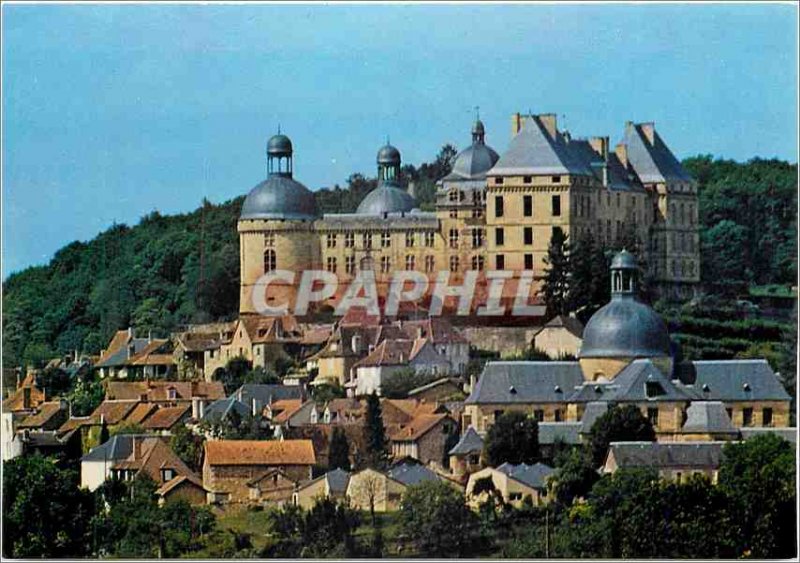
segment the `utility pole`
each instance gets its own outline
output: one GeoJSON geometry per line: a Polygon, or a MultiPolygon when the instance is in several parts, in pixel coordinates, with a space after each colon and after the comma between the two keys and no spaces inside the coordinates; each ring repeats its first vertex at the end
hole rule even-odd
{"type": "Polygon", "coordinates": [[[549,510],[545,507],[545,558],[548,559],[550,558],[550,552],[549,517],[549,510]]]}

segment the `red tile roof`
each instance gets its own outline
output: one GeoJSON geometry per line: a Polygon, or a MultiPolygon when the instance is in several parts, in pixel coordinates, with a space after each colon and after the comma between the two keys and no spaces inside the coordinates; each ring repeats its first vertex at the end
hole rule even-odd
{"type": "Polygon", "coordinates": [[[170,430],[181,421],[184,416],[188,413],[191,407],[188,405],[173,407],[160,407],[144,421],[142,425],[145,429],[152,430],[170,430]]]}
{"type": "Polygon", "coordinates": [[[317,462],[311,440],[293,440],[271,441],[249,440],[214,440],[205,442],[205,459],[209,465],[251,465],[268,466],[291,465],[313,465],[317,462]]]}
{"type": "MultiPolygon", "coordinates": [[[[21,428],[40,428],[44,426],[55,416],[63,410],[60,401],[53,401],[40,403],[37,412],[26,417],[19,422],[18,427],[21,428]]],[[[55,422],[57,425],[57,419],[55,422]]]]}
{"type": "Polygon", "coordinates": [[[134,382],[112,381],[106,381],[106,399],[135,400],[141,400],[143,396],[149,401],[189,400],[193,397],[202,397],[213,400],[225,397],[224,389],[221,382],[211,382],[199,381],[195,382],[183,381],[176,381],[147,380],[134,382]],[[169,395],[169,389],[175,389],[176,399],[171,399],[169,395]]]}

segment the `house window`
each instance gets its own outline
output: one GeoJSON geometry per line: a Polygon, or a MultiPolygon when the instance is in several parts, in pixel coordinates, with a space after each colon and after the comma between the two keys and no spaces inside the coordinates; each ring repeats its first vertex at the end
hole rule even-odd
{"type": "Polygon", "coordinates": [[[496,177],[495,180],[495,184],[498,185],[502,185],[504,181],[504,178],[500,177],[496,177]]]}
{"type": "Polygon", "coordinates": [[[165,483],[171,480],[175,477],[175,470],[166,468],[161,470],[162,483],[163,482],[165,483]]]}
{"type": "Polygon", "coordinates": [[[534,409],[534,419],[538,422],[543,422],[544,420],[544,410],[540,409],[536,409],[535,411],[534,409]]]}
{"type": "Polygon", "coordinates": [[[484,268],[484,257],[482,256],[473,256],[471,261],[472,263],[472,270],[482,271],[484,268]]]}
{"type": "Polygon", "coordinates": [[[434,233],[432,232],[427,232],[424,234],[424,238],[425,246],[428,247],[433,247],[434,245],[434,233]]]}
{"type": "Polygon", "coordinates": [[[503,217],[504,213],[504,209],[503,198],[502,196],[495,196],[495,217],[503,217]]]}
{"type": "Polygon", "coordinates": [[[448,197],[450,202],[458,202],[459,200],[459,191],[454,189],[449,192],[448,197]]]}
{"type": "Polygon", "coordinates": [[[502,228],[496,228],[495,231],[495,242],[496,246],[503,246],[504,244],[504,229],[502,228]]]}
{"type": "Polygon", "coordinates": [[[762,411],[762,426],[767,427],[772,426],[773,420],[773,412],[772,408],[764,408],[762,411]]]}
{"type": "Polygon", "coordinates": [[[554,421],[557,422],[561,422],[563,417],[562,410],[560,409],[555,409],[554,412],[554,421]]]}
{"type": "Polygon", "coordinates": [[[332,273],[336,273],[337,265],[337,261],[336,257],[328,257],[326,261],[326,269],[327,271],[332,273]]]}
{"type": "Polygon", "coordinates": [[[524,244],[527,245],[532,245],[533,243],[533,228],[531,227],[525,227],[523,232],[524,244]]]}
{"type": "Polygon", "coordinates": [[[504,255],[500,254],[496,256],[496,270],[504,270],[505,268],[505,264],[504,255]]]}
{"type": "Polygon", "coordinates": [[[531,195],[523,195],[523,215],[526,217],[531,217],[533,213],[533,201],[531,195]]]}
{"type": "Polygon", "coordinates": [[[449,261],[450,269],[451,272],[458,272],[459,270],[459,260],[457,256],[451,256],[449,261]]]}
{"type": "Polygon", "coordinates": [[[389,232],[385,231],[381,233],[381,247],[384,248],[388,248],[390,245],[391,237],[389,232]]]}
{"type": "Polygon", "coordinates": [[[327,234],[326,237],[326,247],[329,248],[334,248],[336,247],[337,237],[335,234],[327,234]]]}
{"type": "Polygon", "coordinates": [[[533,262],[533,254],[525,254],[524,257],[524,269],[527,270],[533,270],[534,267],[533,262]]]}
{"type": "Polygon", "coordinates": [[[509,501],[520,501],[522,498],[522,493],[518,492],[514,492],[509,494],[509,501]]]}
{"type": "Polygon", "coordinates": [[[472,218],[479,218],[483,216],[483,210],[480,208],[473,208],[471,214],[472,218]]]}
{"type": "Polygon", "coordinates": [[[372,246],[372,234],[370,233],[363,233],[362,237],[363,243],[363,247],[369,250],[372,246]]]}
{"type": "Polygon", "coordinates": [[[449,234],[449,244],[450,248],[458,248],[459,234],[457,229],[450,229],[449,234]]]}
{"type": "Polygon", "coordinates": [[[388,256],[384,256],[382,257],[381,258],[381,273],[389,273],[390,269],[390,259],[388,256]]]}
{"type": "Polygon", "coordinates": [[[407,255],[405,261],[405,268],[408,272],[415,269],[415,256],[411,255],[407,255]]]}
{"type": "Polygon", "coordinates": [[[729,419],[733,420],[733,409],[731,408],[726,408],[726,412],[729,418],[729,419]]]}
{"type": "Polygon", "coordinates": [[[472,238],[472,248],[480,248],[483,244],[483,230],[479,228],[476,228],[471,230],[472,238]]]}
{"type": "Polygon", "coordinates": [[[352,248],[355,246],[354,241],[354,233],[350,232],[346,233],[345,232],[344,244],[345,248],[352,248]]]}
{"type": "Polygon", "coordinates": [[[276,255],[275,250],[271,249],[266,249],[264,255],[264,272],[273,272],[276,268],[276,255]]]}
{"type": "Polygon", "coordinates": [[[552,195],[552,216],[561,216],[561,195],[552,195]]]}
{"type": "MultiPolygon", "coordinates": [[[[523,182],[527,184],[530,184],[532,180],[532,177],[530,176],[523,176],[523,182]]],[[[528,197],[527,195],[526,197],[528,197]]]]}
{"type": "Polygon", "coordinates": [[[470,454],[468,457],[468,463],[471,465],[477,465],[479,462],[479,458],[480,458],[479,454],[470,454]]]}
{"type": "Polygon", "coordinates": [[[456,219],[458,216],[458,211],[455,209],[451,209],[449,212],[449,218],[454,219],[456,219]]]}
{"type": "Polygon", "coordinates": [[[346,273],[351,275],[354,274],[355,270],[355,257],[353,256],[347,256],[345,260],[346,260],[345,267],[346,273]]]}
{"type": "Polygon", "coordinates": [[[415,233],[411,232],[407,232],[405,236],[405,241],[406,247],[410,247],[408,248],[414,247],[415,239],[415,233]]]}
{"type": "Polygon", "coordinates": [[[747,427],[748,426],[752,426],[753,420],[753,408],[743,408],[743,426],[747,427]]]}
{"type": "Polygon", "coordinates": [[[552,183],[556,183],[556,184],[561,182],[561,177],[559,176],[553,176],[551,177],[552,183]]]}
{"type": "Polygon", "coordinates": [[[425,271],[428,273],[432,273],[435,269],[435,257],[430,255],[429,255],[425,257],[425,271]]]}
{"type": "Polygon", "coordinates": [[[647,417],[650,422],[655,429],[658,425],[658,417],[659,413],[658,408],[647,408],[647,417]]]}

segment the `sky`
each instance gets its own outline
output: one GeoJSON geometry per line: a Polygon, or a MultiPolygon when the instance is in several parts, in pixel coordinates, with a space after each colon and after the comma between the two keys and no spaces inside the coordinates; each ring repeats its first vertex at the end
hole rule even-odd
{"type": "Polygon", "coordinates": [[[487,142],[502,154],[509,144],[513,112],[557,113],[559,126],[575,136],[608,135],[614,143],[621,138],[625,121],[651,121],[678,158],[701,154],[744,160],[757,156],[797,162],[797,7],[791,4],[391,5],[98,5],[5,5],[2,10],[2,275],[49,261],[55,251],[74,240],[89,240],[115,223],[135,224],[153,209],[165,214],[193,211],[205,197],[216,204],[246,193],[266,176],[265,143],[278,127],[294,141],[294,177],[312,189],[344,183],[352,172],[374,175],[376,152],[388,136],[408,163],[431,161],[444,143],[466,147],[476,105],[487,128],[487,142]]]}

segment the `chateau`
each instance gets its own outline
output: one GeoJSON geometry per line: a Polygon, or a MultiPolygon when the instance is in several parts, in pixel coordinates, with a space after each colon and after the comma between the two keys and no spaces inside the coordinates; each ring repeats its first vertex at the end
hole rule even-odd
{"type": "MultiPolygon", "coordinates": [[[[574,242],[589,234],[606,245],[635,244],[656,290],[663,295],[686,298],[694,293],[700,274],[697,191],[695,183],[659,136],[653,123],[626,123],[622,141],[611,150],[608,137],[572,138],[568,131],[559,131],[555,114],[525,115],[512,115],[512,138],[508,150],[500,156],[485,141],[485,129],[480,119],[473,124],[471,145],[457,155],[451,173],[439,180],[435,211],[420,211],[411,186],[408,191],[399,184],[401,157],[398,149],[387,144],[377,152],[378,187],[367,195],[353,214],[319,214],[311,191],[293,178],[293,147],[289,138],[280,134],[270,138],[267,148],[267,179],[251,190],[244,203],[238,225],[241,255],[241,314],[256,312],[252,297],[256,282],[263,274],[277,270],[296,272],[325,269],[346,284],[362,270],[374,271],[379,294],[384,296],[391,272],[415,270],[434,280],[440,271],[450,272],[450,284],[460,284],[466,271],[478,271],[478,288],[492,271],[508,270],[515,279],[523,272],[532,272],[535,287],[546,271],[545,259],[552,233],[558,228],[574,242]]],[[[269,284],[266,303],[292,302],[296,283],[269,284]]]]}

